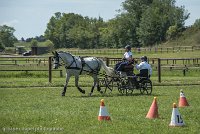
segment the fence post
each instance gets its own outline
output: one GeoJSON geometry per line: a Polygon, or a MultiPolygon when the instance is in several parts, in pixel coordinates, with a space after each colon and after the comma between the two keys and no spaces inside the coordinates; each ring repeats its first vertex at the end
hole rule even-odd
{"type": "Polygon", "coordinates": [[[186,76],[186,69],[184,67],[183,71],[183,75],[186,76]]]}
{"type": "Polygon", "coordinates": [[[161,83],[161,61],[159,57],[158,60],[158,82],[161,83]]]}
{"type": "Polygon", "coordinates": [[[63,77],[63,74],[61,69],[60,72],[60,77],[63,77]]]}
{"type": "Polygon", "coordinates": [[[106,65],[109,66],[109,58],[105,57],[106,61],[106,65]]]}
{"type": "Polygon", "coordinates": [[[51,61],[52,58],[50,56],[48,60],[49,66],[49,81],[51,84],[52,80],[52,67],[51,63],[52,59],[51,61]]]}

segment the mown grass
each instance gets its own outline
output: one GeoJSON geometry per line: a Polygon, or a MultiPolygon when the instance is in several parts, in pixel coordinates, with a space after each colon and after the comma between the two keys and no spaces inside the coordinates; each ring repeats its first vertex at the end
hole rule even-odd
{"type": "MultiPolygon", "coordinates": [[[[7,75],[10,77],[0,77],[0,88],[5,88],[14,87],[12,88],[21,87],[63,87],[65,83],[65,75],[62,77],[56,76],[59,75],[58,72],[54,72],[54,74],[52,78],[52,83],[50,83],[48,82],[49,78],[47,77],[42,77],[43,74],[47,75],[47,73],[40,73],[42,74],[36,73],[38,74],[31,73],[31,75],[27,74],[21,75],[21,73],[17,74],[11,74],[7,75]],[[20,76],[18,77],[13,77],[15,76],[20,76]],[[33,78],[32,76],[33,74],[33,78]]],[[[188,73],[185,77],[183,74],[176,75],[175,73],[173,76],[170,76],[166,71],[166,76],[162,76],[161,79],[161,83],[158,82],[158,77],[156,76],[151,77],[151,79],[153,83],[153,85],[157,86],[166,85],[190,85],[188,84],[195,85],[200,85],[199,72],[196,75],[192,76],[191,77],[188,73]]],[[[81,76],[80,75],[79,84],[82,88],[83,87],[91,88],[93,84],[93,80],[91,76],[85,75],[81,76]]],[[[73,87],[75,86],[74,82],[75,83],[74,77],[71,77],[70,81],[69,82],[68,87],[73,87]]]]}
{"type": "MultiPolygon", "coordinates": [[[[199,103],[200,103],[199,97],[200,95],[199,90],[200,78],[199,80],[200,70],[189,70],[184,77],[182,70],[162,70],[162,84],[158,82],[157,72],[154,67],[153,75],[151,79],[153,83],[153,93],[149,96],[140,94],[138,90],[134,91],[133,95],[129,96],[121,96],[116,89],[110,94],[102,95],[95,90],[93,96],[89,98],[88,93],[90,92],[92,84],[92,78],[88,76],[81,76],[79,82],[80,86],[87,91],[83,96],[74,86],[74,78],[71,78],[68,87],[67,92],[65,97],[61,97],[61,93],[65,80],[65,69],[63,68],[63,77],[59,77],[59,72],[53,72],[52,83],[48,83],[48,72],[0,72],[0,133],[64,133],[78,133],[82,134],[87,133],[146,133],[167,133],[199,133],[200,127],[200,121],[199,117],[200,111],[199,103]],[[179,110],[186,124],[185,127],[172,128],[168,126],[170,122],[173,102],[178,103],[180,89],[183,89],[190,105],[188,108],[180,108],[179,110]],[[99,122],[97,118],[99,110],[100,101],[103,97],[104,100],[112,120],[111,122],[99,122]],[[151,104],[154,96],[157,96],[160,118],[151,120],[145,118],[151,104]],[[60,130],[51,130],[54,128],[59,129],[60,130]],[[181,86],[183,85],[190,85],[188,86],[181,86]]],[[[138,53],[134,54],[135,57],[139,57],[146,54],[148,57],[171,58],[189,58],[194,57],[199,58],[200,54],[198,50],[193,52],[161,53],[138,53]]],[[[1,66],[1,69],[47,69],[48,66],[27,65],[25,66],[1,66]]],[[[91,56],[102,57],[102,55],[103,54],[96,54],[91,56]]],[[[112,55],[112,57],[121,57],[121,55],[112,55]]],[[[107,55],[103,55],[105,57],[111,57],[109,54],[107,55]]]]}
{"type": "Polygon", "coordinates": [[[132,96],[123,96],[119,95],[118,91],[114,90],[112,94],[108,95],[102,95],[96,91],[94,92],[93,97],[89,97],[78,92],[78,90],[73,87],[68,88],[65,98],[60,96],[60,88],[0,88],[0,99],[1,97],[0,108],[1,113],[0,118],[0,133],[7,133],[11,132],[18,133],[51,133],[49,132],[58,133],[78,133],[82,134],[95,133],[167,133],[198,133],[200,128],[200,121],[199,117],[200,111],[199,102],[200,104],[199,95],[200,97],[199,86],[188,86],[180,87],[172,86],[174,87],[167,86],[169,87],[154,87],[152,95],[148,96],[139,94],[139,91],[135,91],[132,96]],[[174,102],[178,103],[180,89],[183,89],[190,106],[185,108],[179,108],[179,111],[186,125],[185,127],[172,128],[168,126],[170,122],[172,109],[172,103],[174,102]],[[160,118],[151,120],[145,118],[155,95],[157,98],[160,118]],[[105,100],[105,104],[110,115],[112,121],[103,121],[101,122],[97,120],[101,98],[105,100]],[[43,128],[62,128],[58,131],[51,131],[43,128]],[[23,128],[40,128],[43,130],[23,130],[23,128]],[[18,130],[11,131],[9,128],[18,128],[18,130]]]}

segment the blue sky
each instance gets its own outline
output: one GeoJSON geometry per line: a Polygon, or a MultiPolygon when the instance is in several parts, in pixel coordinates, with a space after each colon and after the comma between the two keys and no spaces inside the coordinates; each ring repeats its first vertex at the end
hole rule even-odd
{"type": "MultiPolygon", "coordinates": [[[[68,13],[72,12],[75,13],[83,15],[81,16],[96,17],[101,16],[104,20],[108,20],[114,18],[118,12],[115,10],[121,9],[121,3],[125,0],[0,0],[0,25],[6,24],[15,28],[15,35],[18,39],[32,37],[38,36],[44,34],[45,29],[48,22],[50,18],[55,12],[68,13]]],[[[190,18],[186,21],[186,25],[190,25],[194,23],[197,18],[200,18],[200,0],[176,0],[178,6],[184,5],[190,14],[191,12],[190,18]]]]}

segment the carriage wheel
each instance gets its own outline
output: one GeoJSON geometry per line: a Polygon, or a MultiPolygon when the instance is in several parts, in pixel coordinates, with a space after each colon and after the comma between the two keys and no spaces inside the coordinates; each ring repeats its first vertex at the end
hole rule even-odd
{"type": "Polygon", "coordinates": [[[131,88],[132,84],[131,83],[128,79],[121,79],[118,83],[118,90],[121,94],[126,95],[132,94],[133,90],[133,88],[131,88]]]}
{"type": "Polygon", "coordinates": [[[123,89],[123,86],[125,83],[123,79],[120,79],[117,83],[117,85],[119,93],[122,93],[123,89]]]}
{"type": "Polygon", "coordinates": [[[99,84],[101,88],[101,91],[104,93],[106,93],[107,89],[111,90],[109,91],[112,92],[113,88],[113,83],[112,79],[109,79],[105,77],[106,78],[99,79],[99,84]]]}
{"type": "Polygon", "coordinates": [[[140,90],[141,94],[145,94],[150,95],[152,92],[152,84],[151,80],[145,80],[141,82],[141,85],[140,90]]]}

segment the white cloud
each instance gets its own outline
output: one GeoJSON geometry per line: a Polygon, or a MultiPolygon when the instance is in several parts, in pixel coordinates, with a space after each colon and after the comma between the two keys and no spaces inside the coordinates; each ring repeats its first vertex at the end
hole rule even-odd
{"type": "Polygon", "coordinates": [[[19,23],[19,21],[15,19],[13,20],[0,23],[0,25],[15,26],[14,25],[18,23],[19,23]]]}

